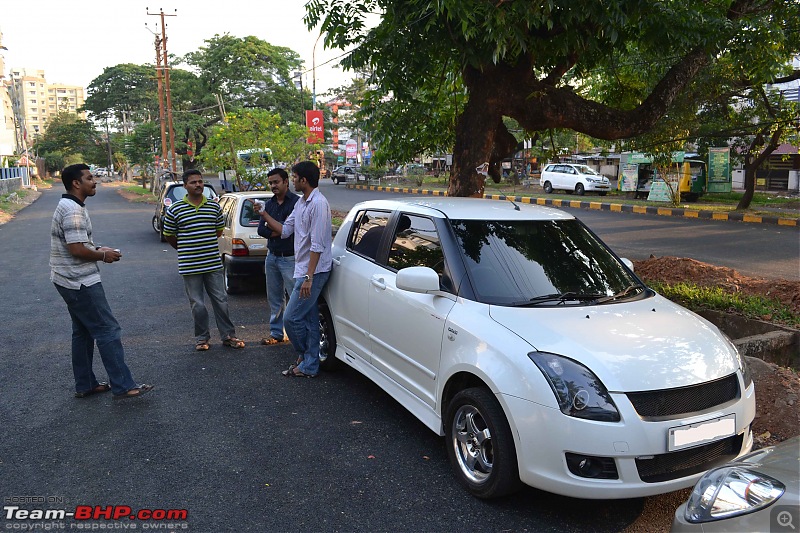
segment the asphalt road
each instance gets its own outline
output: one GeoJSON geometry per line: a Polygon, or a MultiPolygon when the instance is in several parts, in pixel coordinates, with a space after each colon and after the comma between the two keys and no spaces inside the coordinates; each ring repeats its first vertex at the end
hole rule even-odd
{"type": "MultiPolygon", "coordinates": [[[[261,347],[257,342],[267,331],[267,303],[261,290],[231,297],[232,318],[248,347],[239,351],[223,348],[216,336],[210,352],[194,353],[190,311],[176,267],[176,255],[151,229],[152,206],[128,203],[111,189],[101,187],[88,201],[97,243],[122,248],[123,260],[101,268],[105,290],[123,330],[126,358],[137,380],[156,385],[155,391],[140,399],[112,402],[110,394],[74,399],[70,360],[70,323],[65,306],[49,280],[49,223],[61,191],[53,188],[0,229],[0,270],[6,275],[0,291],[4,329],[0,363],[0,488],[4,507],[0,528],[10,530],[56,523],[69,530],[80,523],[75,519],[15,520],[8,508],[74,511],[79,506],[126,506],[136,509],[187,510],[187,519],[159,523],[130,520],[90,522],[120,529],[171,524],[201,532],[334,531],[621,531],[641,514],[646,500],[600,501],[577,500],[527,489],[512,497],[490,502],[476,500],[455,484],[442,442],[386,394],[358,374],[347,369],[312,380],[287,379],[278,374],[294,357],[289,347],[261,347]]],[[[98,355],[94,369],[104,377],[98,355]]]]}
{"type": "MultiPolygon", "coordinates": [[[[745,275],[777,279],[800,280],[800,228],[794,227],[748,223],[690,219],[686,218],[622,213],[574,208],[561,208],[583,221],[620,256],[635,260],[648,259],[651,254],[659,257],[666,256],[687,257],[715,265],[733,268],[745,275]]],[[[342,185],[336,186],[328,180],[322,180],[320,187],[334,209],[347,212],[356,202],[377,198],[405,198],[408,194],[349,189],[342,185]]],[[[604,197],[587,197],[597,201],[607,201],[604,197]]]]}

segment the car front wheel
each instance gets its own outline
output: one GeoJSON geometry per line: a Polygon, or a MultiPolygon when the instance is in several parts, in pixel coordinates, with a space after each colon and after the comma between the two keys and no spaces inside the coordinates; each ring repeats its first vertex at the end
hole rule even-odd
{"type": "Polygon", "coordinates": [[[550,194],[554,191],[553,190],[551,182],[547,181],[546,181],[543,186],[543,189],[545,193],[550,194]]]}
{"type": "Polygon", "coordinates": [[[449,459],[458,479],[474,496],[486,499],[499,497],[515,491],[520,487],[517,458],[511,430],[501,406],[495,397],[486,388],[469,388],[458,393],[447,406],[445,432],[449,459]]]}
{"type": "Polygon", "coordinates": [[[332,317],[328,306],[321,300],[318,305],[319,311],[319,316],[320,338],[319,345],[320,369],[327,371],[331,371],[336,369],[339,363],[335,356],[336,348],[336,337],[333,325],[332,317]]]}
{"type": "Polygon", "coordinates": [[[575,193],[580,196],[584,196],[585,190],[584,186],[582,183],[578,183],[575,187],[575,193]]]}
{"type": "Polygon", "coordinates": [[[152,219],[152,226],[155,232],[160,233],[160,225],[158,216],[154,216],[152,219]]]}

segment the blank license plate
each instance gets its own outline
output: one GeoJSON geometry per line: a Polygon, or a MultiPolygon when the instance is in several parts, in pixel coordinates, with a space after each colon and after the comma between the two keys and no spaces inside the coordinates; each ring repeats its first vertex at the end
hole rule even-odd
{"type": "Polygon", "coordinates": [[[669,429],[669,451],[673,451],[704,444],[734,435],[736,430],[735,414],[731,414],[724,417],[719,418],[686,426],[676,427],[669,429]]]}

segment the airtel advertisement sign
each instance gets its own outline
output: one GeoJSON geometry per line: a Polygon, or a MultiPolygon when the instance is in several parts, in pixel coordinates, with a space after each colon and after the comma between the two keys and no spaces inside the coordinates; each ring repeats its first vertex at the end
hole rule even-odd
{"type": "Polygon", "coordinates": [[[309,136],[307,139],[307,143],[311,144],[320,143],[320,144],[324,142],[324,131],[323,112],[320,110],[306,110],[306,124],[309,132],[309,136]]]}

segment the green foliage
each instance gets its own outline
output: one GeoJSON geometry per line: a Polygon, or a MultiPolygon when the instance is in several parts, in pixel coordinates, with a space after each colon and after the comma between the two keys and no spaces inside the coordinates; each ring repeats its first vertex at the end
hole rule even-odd
{"type": "Polygon", "coordinates": [[[659,282],[648,282],[648,285],[665,297],[683,306],[695,311],[707,309],[738,313],[749,318],[760,319],[765,319],[793,326],[800,326],[800,316],[796,315],[789,307],[776,300],[758,296],[747,296],[736,293],[727,292],[722,287],[708,287],[687,283],[667,284],[659,282]]]}
{"type": "Polygon", "coordinates": [[[158,124],[151,122],[147,122],[138,125],[132,133],[126,136],[123,141],[124,145],[123,152],[127,161],[132,165],[139,165],[141,169],[142,185],[144,187],[148,177],[152,176],[154,165],[154,148],[160,140],[160,130],[158,124]]]}
{"type": "MultiPolygon", "coordinates": [[[[661,116],[668,119],[650,139],[642,139],[639,144],[653,145],[686,137],[686,120],[718,94],[716,80],[738,81],[755,88],[775,78],[775,74],[800,48],[800,3],[768,0],[741,0],[733,4],[695,0],[680,2],[613,0],[598,3],[586,0],[552,0],[545,3],[473,0],[363,0],[310,0],[306,5],[306,25],[324,32],[326,46],[350,51],[341,63],[349,70],[368,72],[366,96],[359,117],[371,124],[379,145],[378,159],[403,161],[425,151],[454,153],[455,182],[476,180],[474,167],[489,160],[491,173],[499,161],[514,150],[505,116],[514,119],[524,131],[548,137],[548,130],[568,129],[607,141],[631,138],[651,130],[661,116]],[[378,25],[367,24],[376,12],[381,14],[378,25]]],[[[451,185],[451,193],[470,194],[481,187],[451,185]]]]}
{"type": "Polygon", "coordinates": [[[80,162],[90,164],[104,165],[107,161],[106,144],[90,122],[80,119],[76,114],[62,112],[53,117],[44,133],[36,141],[34,148],[45,161],[46,168],[48,172],[58,171],[66,165],[80,162]]]}
{"type": "Polygon", "coordinates": [[[201,158],[207,168],[219,171],[227,169],[235,170],[240,191],[246,190],[258,183],[265,184],[268,168],[264,162],[255,161],[251,162],[251,168],[245,169],[244,162],[235,155],[242,150],[262,150],[266,148],[271,150],[273,158],[278,161],[293,161],[307,157],[309,151],[316,149],[316,145],[306,145],[308,130],[304,125],[285,123],[278,114],[261,109],[250,109],[234,114],[227,114],[225,123],[213,128],[201,158]]]}

